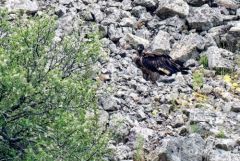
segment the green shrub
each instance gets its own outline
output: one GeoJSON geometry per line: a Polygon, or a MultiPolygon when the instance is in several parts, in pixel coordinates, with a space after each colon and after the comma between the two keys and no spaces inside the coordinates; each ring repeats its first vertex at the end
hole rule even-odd
{"type": "Polygon", "coordinates": [[[216,134],[216,137],[219,138],[226,138],[226,136],[223,130],[220,131],[220,132],[216,134]]]}
{"type": "Polygon", "coordinates": [[[83,42],[77,32],[73,32],[73,34],[66,36],[59,42],[54,41],[56,26],[54,18],[44,15],[40,17],[38,16],[24,21],[20,19],[10,23],[7,20],[9,15],[5,12],[0,10],[0,106],[0,160],[61,160],[98,161],[102,159],[106,152],[106,146],[108,139],[108,134],[99,128],[96,95],[97,84],[92,78],[93,76],[92,67],[98,58],[101,46],[97,34],[92,34],[88,35],[88,40],[83,42]]]}
{"type": "Polygon", "coordinates": [[[143,148],[144,144],[144,140],[143,136],[139,135],[137,135],[136,142],[136,152],[134,156],[134,161],[144,161],[145,160],[144,157],[144,149],[143,148]]]}
{"type": "Polygon", "coordinates": [[[200,131],[200,129],[198,125],[196,124],[191,124],[190,127],[190,132],[193,133],[199,133],[200,131]]]}
{"type": "Polygon", "coordinates": [[[202,55],[199,60],[199,63],[203,65],[204,68],[208,68],[208,59],[207,55],[202,55]]]}
{"type": "Polygon", "coordinates": [[[193,87],[194,89],[198,89],[202,87],[204,83],[204,79],[203,78],[204,76],[201,70],[198,70],[194,72],[193,75],[193,87]]]}

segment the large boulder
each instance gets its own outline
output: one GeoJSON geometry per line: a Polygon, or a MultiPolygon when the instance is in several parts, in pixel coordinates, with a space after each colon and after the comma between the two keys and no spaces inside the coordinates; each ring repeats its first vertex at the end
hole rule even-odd
{"type": "Polygon", "coordinates": [[[186,17],[189,13],[189,7],[187,3],[183,0],[165,0],[163,1],[159,1],[159,6],[156,12],[157,15],[162,18],[173,17],[171,16],[179,15],[181,17],[186,17]]]}
{"type": "Polygon", "coordinates": [[[238,20],[237,22],[230,25],[233,26],[229,29],[228,33],[223,36],[222,37],[222,44],[224,44],[226,48],[232,51],[232,52],[239,51],[240,45],[240,23],[238,20]]]}
{"type": "Polygon", "coordinates": [[[215,46],[211,46],[213,47],[209,47],[207,51],[203,53],[203,54],[207,55],[208,61],[208,67],[211,69],[230,69],[230,70],[234,68],[234,66],[233,59],[234,57],[233,53],[225,49],[219,48],[215,46]]]}
{"type": "Polygon", "coordinates": [[[148,156],[149,160],[154,161],[202,161],[205,142],[201,137],[201,136],[197,134],[193,134],[187,137],[167,137],[162,140],[162,144],[158,147],[148,156]]]}
{"type": "Polygon", "coordinates": [[[178,42],[176,42],[173,46],[172,50],[170,53],[170,55],[173,59],[178,60],[185,62],[187,60],[191,58],[196,58],[198,55],[199,54],[197,50],[203,50],[205,46],[205,41],[203,37],[195,33],[193,34],[191,34],[184,37],[178,42]]]}
{"type": "Polygon", "coordinates": [[[170,36],[167,32],[160,30],[153,40],[151,46],[151,50],[153,51],[166,52],[170,52],[171,49],[170,44],[170,36]]]}
{"type": "Polygon", "coordinates": [[[37,1],[36,0],[30,1],[32,0],[7,0],[6,2],[6,6],[8,9],[10,11],[23,10],[30,13],[34,13],[38,11],[39,10],[39,6],[37,1]]]}
{"type": "Polygon", "coordinates": [[[220,10],[217,8],[210,8],[207,4],[200,7],[194,7],[190,9],[190,12],[188,17],[187,18],[188,23],[190,28],[202,31],[207,30],[215,26],[217,26],[223,23],[223,17],[221,14],[220,10]]]}

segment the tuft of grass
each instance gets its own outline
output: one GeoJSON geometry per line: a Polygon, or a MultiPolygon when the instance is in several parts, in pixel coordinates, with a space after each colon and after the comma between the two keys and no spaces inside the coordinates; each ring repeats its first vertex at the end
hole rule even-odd
{"type": "Polygon", "coordinates": [[[134,156],[134,161],[145,161],[144,156],[144,149],[143,148],[144,144],[144,140],[143,136],[139,134],[138,136],[137,134],[136,143],[136,152],[134,156]]]}
{"type": "Polygon", "coordinates": [[[226,138],[226,136],[223,130],[220,131],[220,132],[216,134],[216,137],[219,138],[226,138]]]}
{"type": "Polygon", "coordinates": [[[202,64],[204,68],[208,68],[208,59],[207,55],[202,55],[201,57],[200,55],[199,63],[202,64]]]}
{"type": "Polygon", "coordinates": [[[191,125],[190,126],[190,132],[193,133],[199,133],[200,131],[200,129],[198,125],[197,124],[193,124],[191,125]]]}
{"type": "Polygon", "coordinates": [[[219,68],[217,69],[213,69],[215,70],[217,75],[222,75],[222,76],[227,74],[232,75],[234,73],[233,69],[219,68]]]}
{"type": "Polygon", "coordinates": [[[202,71],[200,70],[198,70],[194,72],[193,75],[193,87],[195,90],[201,88],[203,86],[204,82],[204,75],[202,71]]]}

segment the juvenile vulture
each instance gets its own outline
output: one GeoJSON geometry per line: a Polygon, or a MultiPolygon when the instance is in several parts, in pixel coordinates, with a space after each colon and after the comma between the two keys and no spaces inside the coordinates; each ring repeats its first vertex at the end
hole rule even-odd
{"type": "Polygon", "coordinates": [[[139,68],[142,70],[144,79],[154,81],[152,82],[156,82],[159,79],[160,75],[165,75],[170,76],[175,73],[180,72],[183,74],[187,74],[188,73],[187,71],[188,69],[183,67],[182,63],[175,61],[168,55],[167,54],[163,54],[159,55],[158,53],[154,52],[144,52],[144,45],[140,44],[137,46],[138,56],[133,59],[133,60],[137,66],[139,68]]]}

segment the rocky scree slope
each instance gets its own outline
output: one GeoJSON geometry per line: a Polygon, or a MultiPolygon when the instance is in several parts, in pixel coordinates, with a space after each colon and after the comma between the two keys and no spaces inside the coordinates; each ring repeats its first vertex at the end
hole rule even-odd
{"type": "Polygon", "coordinates": [[[240,46],[240,6],[238,0],[57,0],[43,0],[39,1],[21,0],[6,0],[1,2],[1,7],[6,7],[13,12],[18,9],[26,10],[31,15],[49,11],[58,16],[59,27],[56,33],[58,40],[65,33],[71,32],[74,27],[79,27],[79,19],[83,32],[95,23],[101,32],[101,38],[104,55],[97,66],[102,70],[98,78],[103,81],[99,93],[99,101],[102,125],[107,126],[114,131],[114,139],[109,143],[109,148],[113,150],[114,154],[105,160],[123,160],[172,161],[240,161],[240,98],[239,77],[240,71],[238,65],[240,61],[238,57],[240,46]],[[143,79],[141,72],[132,62],[136,45],[140,43],[152,50],[168,52],[172,58],[184,61],[186,66],[190,66],[191,70],[188,75],[177,74],[171,77],[164,77],[155,84],[143,79]],[[201,57],[208,61],[208,67],[204,68],[197,60],[201,57]],[[230,75],[223,76],[226,70],[235,72],[230,75]]]}

